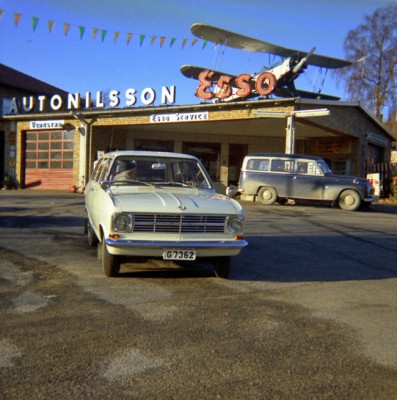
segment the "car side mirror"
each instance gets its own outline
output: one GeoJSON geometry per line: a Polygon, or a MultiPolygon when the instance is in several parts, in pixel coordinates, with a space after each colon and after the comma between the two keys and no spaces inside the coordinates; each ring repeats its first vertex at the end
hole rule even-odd
{"type": "Polygon", "coordinates": [[[101,183],[101,187],[104,191],[108,190],[111,185],[111,182],[109,181],[104,181],[101,183]]]}
{"type": "Polygon", "coordinates": [[[230,197],[231,198],[237,197],[236,196],[238,192],[237,187],[235,186],[230,186],[226,188],[226,196],[230,197]]]}

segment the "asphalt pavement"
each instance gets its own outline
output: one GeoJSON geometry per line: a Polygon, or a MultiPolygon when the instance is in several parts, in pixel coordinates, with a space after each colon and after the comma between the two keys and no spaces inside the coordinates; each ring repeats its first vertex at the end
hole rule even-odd
{"type": "Polygon", "coordinates": [[[43,191],[0,191],[0,397],[4,399],[362,399],[397,399],[397,241],[397,204],[374,204],[371,210],[348,212],[327,205],[303,204],[265,207],[257,204],[242,203],[247,213],[246,238],[250,245],[233,260],[231,277],[227,280],[215,278],[212,266],[198,262],[191,265],[181,265],[160,260],[141,260],[123,265],[119,278],[105,278],[96,259],[96,250],[88,248],[83,230],[84,211],[82,194],[43,191]]]}

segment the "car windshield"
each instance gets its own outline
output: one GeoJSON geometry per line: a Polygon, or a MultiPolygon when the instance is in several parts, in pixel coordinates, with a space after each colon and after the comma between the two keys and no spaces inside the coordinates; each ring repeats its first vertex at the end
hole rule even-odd
{"type": "Polygon", "coordinates": [[[186,187],[205,189],[212,189],[212,182],[203,166],[195,160],[180,158],[163,157],[141,156],[121,156],[114,159],[112,163],[105,179],[115,184],[123,185],[128,184],[136,185],[137,184],[161,186],[186,187]]]}

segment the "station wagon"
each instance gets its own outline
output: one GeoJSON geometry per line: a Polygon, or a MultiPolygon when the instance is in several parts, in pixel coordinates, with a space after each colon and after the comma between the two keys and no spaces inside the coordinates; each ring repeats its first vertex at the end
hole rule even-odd
{"type": "Polygon", "coordinates": [[[374,193],[374,187],[364,178],[333,174],[329,166],[323,158],[314,156],[279,154],[267,154],[260,153],[247,155],[244,159],[240,175],[238,190],[240,194],[252,196],[264,205],[270,205],[276,202],[284,203],[289,199],[299,199],[337,202],[343,210],[356,210],[363,205],[369,205],[375,200],[374,193]]]}
{"type": "Polygon", "coordinates": [[[106,277],[116,276],[119,272],[121,263],[127,257],[142,257],[189,262],[198,259],[211,260],[215,267],[215,272],[218,277],[226,278],[230,272],[231,256],[236,256],[247,243],[243,238],[244,218],[244,211],[238,202],[215,191],[213,183],[200,160],[190,155],[174,153],[131,151],[110,152],[100,158],[85,189],[85,206],[87,217],[85,227],[89,246],[98,246],[98,255],[106,277]]]}

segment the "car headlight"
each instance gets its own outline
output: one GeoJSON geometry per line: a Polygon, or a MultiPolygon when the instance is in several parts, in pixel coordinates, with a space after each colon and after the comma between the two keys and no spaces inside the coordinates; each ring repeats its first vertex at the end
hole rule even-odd
{"type": "Polygon", "coordinates": [[[127,213],[114,213],[112,217],[112,222],[113,230],[116,232],[130,232],[132,231],[133,223],[133,218],[131,214],[127,213]]]}
{"type": "Polygon", "coordinates": [[[243,230],[243,226],[244,222],[243,217],[239,216],[229,216],[227,220],[226,226],[229,231],[235,234],[243,233],[242,232],[243,230]]]}

